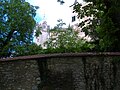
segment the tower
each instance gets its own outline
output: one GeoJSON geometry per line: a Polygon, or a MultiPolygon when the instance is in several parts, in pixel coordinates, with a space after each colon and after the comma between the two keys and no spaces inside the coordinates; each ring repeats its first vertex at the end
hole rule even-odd
{"type": "Polygon", "coordinates": [[[40,45],[44,48],[46,48],[45,43],[49,38],[49,32],[50,26],[48,25],[47,24],[46,18],[44,13],[43,20],[38,24],[37,25],[38,28],[39,26],[41,34],[37,37],[35,37],[35,43],[38,45],[40,45]]]}

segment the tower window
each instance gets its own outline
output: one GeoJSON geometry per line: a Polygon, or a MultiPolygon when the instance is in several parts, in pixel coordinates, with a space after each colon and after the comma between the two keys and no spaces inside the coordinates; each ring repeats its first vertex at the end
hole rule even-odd
{"type": "Polygon", "coordinates": [[[75,16],[72,17],[72,22],[76,21],[75,20],[75,16]]]}

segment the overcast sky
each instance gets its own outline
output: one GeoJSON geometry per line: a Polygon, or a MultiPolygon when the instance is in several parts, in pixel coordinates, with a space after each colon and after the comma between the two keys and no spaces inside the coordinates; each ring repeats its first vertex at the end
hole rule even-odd
{"type": "MultiPolygon", "coordinates": [[[[58,19],[63,19],[64,22],[68,25],[69,24],[71,20],[71,15],[70,17],[71,11],[69,6],[73,4],[75,0],[63,0],[66,2],[62,5],[59,5],[61,4],[56,1],[58,0],[25,0],[31,3],[33,5],[41,7],[37,10],[37,12],[36,21],[39,22],[44,19],[44,15],[45,17],[45,19],[50,26],[53,27],[56,25],[58,19]]],[[[76,0],[81,3],[82,3],[82,0],[76,0]]]]}

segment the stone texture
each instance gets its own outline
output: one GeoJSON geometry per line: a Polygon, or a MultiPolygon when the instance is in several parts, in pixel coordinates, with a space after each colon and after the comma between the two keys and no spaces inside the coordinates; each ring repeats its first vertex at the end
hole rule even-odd
{"type": "Polygon", "coordinates": [[[0,90],[38,90],[37,86],[38,82],[39,81],[41,80],[37,78],[39,78],[39,72],[38,68],[37,61],[33,60],[25,61],[21,61],[17,60],[19,61],[3,62],[1,62],[0,65],[0,90]]]}
{"type": "Polygon", "coordinates": [[[120,90],[120,58],[118,57],[105,57],[107,58],[101,57],[87,57],[83,58],[79,57],[68,57],[64,58],[51,58],[45,59],[48,61],[42,66],[46,67],[41,74],[40,63],[42,63],[42,60],[40,59],[38,64],[37,60],[22,60],[10,61],[0,62],[0,90],[120,90]],[[44,79],[45,80],[40,79],[43,77],[44,79]],[[43,76],[42,76],[40,75],[45,75],[43,76]]]}

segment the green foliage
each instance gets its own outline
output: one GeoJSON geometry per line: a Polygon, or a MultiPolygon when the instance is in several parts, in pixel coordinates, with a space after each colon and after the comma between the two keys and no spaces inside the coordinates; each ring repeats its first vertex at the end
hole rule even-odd
{"type": "Polygon", "coordinates": [[[42,27],[38,24],[37,23],[34,30],[36,30],[34,32],[36,37],[37,37],[41,34],[43,33],[41,33],[42,27]]]}
{"type": "MultiPolygon", "coordinates": [[[[20,52],[24,55],[23,53],[21,52],[26,51],[27,53],[25,55],[37,54],[41,54],[56,53],[67,53],[65,52],[72,53],[70,52],[74,53],[81,52],[90,51],[96,46],[93,44],[91,44],[84,39],[79,37],[79,30],[76,30],[76,31],[71,28],[70,26],[67,28],[63,28],[63,24],[64,25],[66,24],[60,19],[59,21],[58,19],[58,24],[52,29],[49,31],[50,35],[50,36],[49,40],[45,43],[45,47],[46,45],[47,47],[46,49],[42,49],[41,46],[39,46],[33,45],[31,49],[29,48],[31,47],[28,47],[29,49],[21,51],[22,50],[18,48],[19,52],[20,54],[20,52]],[[34,50],[32,49],[33,47],[34,49],[34,50]],[[35,47],[37,48],[34,48],[35,47]],[[34,53],[31,53],[32,52],[34,53]]],[[[25,49],[25,48],[26,47],[22,48],[25,49]]]]}
{"type": "Polygon", "coordinates": [[[27,2],[24,1],[26,0],[0,0],[0,57],[7,57],[11,56],[13,52],[16,52],[15,49],[17,46],[21,46],[29,44],[31,44],[33,39],[33,29],[35,25],[36,22],[35,22],[34,18],[36,14],[36,10],[39,8],[36,6],[35,7],[31,5],[27,2]]]}
{"type": "Polygon", "coordinates": [[[80,22],[79,26],[81,27],[83,32],[85,32],[85,34],[91,37],[92,41],[92,43],[94,43],[96,45],[95,50],[102,51],[119,51],[120,49],[120,42],[119,44],[120,36],[120,6],[119,8],[120,4],[120,1],[118,0],[85,0],[86,2],[90,2],[89,3],[83,6],[81,4],[77,3],[74,7],[74,12],[78,13],[78,18],[82,19],[86,19],[84,18],[87,17],[87,19],[80,22]]]}
{"type": "Polygon", "coordinates": [[[61,53],[70,52],[68,53],[73,52],[78,52],[87,51],[91,51],[94,46],[94,45],[91,44],[82,38],[80,38],[78,34],[79,34],[79,30],[77,31],[73,30],[72,28],[68,27],[69,28],[64,28],[58,29],[60,28],[55,28],[50,31],[51,35],[50,39],[46,42],[47,46],[48,46],[47,49],[48,53],[61,53]]]}
{"type": "Polygon", "coordinates": [[[83,32],[85,32],[86,37],[87,35],[91,37],[92,40],[97,40],[99,37],[97,32],[96,27],[100,25],[100,21],[103,14],[103,11],[99,11],[95,8],[97,7],[95,6],[91,3],[89,3],[83,6],[81,4],[77,3],[74,7],[74,12],[78,13],[78,17],[79,19],[83,19],[79,24],[79,26],[83,32]]]}
{"type": "Polygon", "coordinates": [[[16,46],[15,49],[16,52],[12,54],[14,57],[17,56],[22,56],[29,55],[33,55],[43,53],[43,51],[42,47],[37,45],[38,44],[32,43],[34,44],[28,44],[27,46],[27,44],[23,46],[16,46]]]}
{"type": "Polygon", "coordinates": [[[57,20],[58,24],[53,28],[56,29],[62,29],[64,25],[66,25],[66,23],[64,23],[62,19],[59,19],[57,20]]]}

